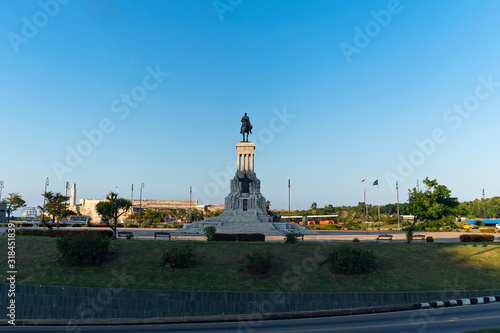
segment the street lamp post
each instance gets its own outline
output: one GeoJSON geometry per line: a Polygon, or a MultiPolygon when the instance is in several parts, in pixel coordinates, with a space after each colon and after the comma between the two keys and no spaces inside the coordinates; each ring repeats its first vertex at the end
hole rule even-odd
{"type": "Polygon", "coordinates": [[[0,181],[0,199],[1,201],[2,191],[4,187],[4,181],[0,181]]]}
{"type": "Polygon", "coordinates": [[[46,202],[46,192],[47,188],[49,185],[49,177],[46,178],[46,179],[44,191],[44,200],[42,216],[42,222],[41,220],[44,230],[45,228],[45,223],[44,218],[45,214],[46,202]]]}
{"type": "Polygon", "coordinates": [[[291,212],[290,207],[290,194],[291,188],[290,179],[288,179],[288,205],[289,219],[290,222],[290,214],[291,216],[290,210],[291,212]]]}
{"type": "Polygon", "coordinates": [[[140,189],[140,200],[139,217],[139,225],[141,224],[141,220],[142,208],[142,191],[144,187],[144,183],[142,183],[140,189]]]}

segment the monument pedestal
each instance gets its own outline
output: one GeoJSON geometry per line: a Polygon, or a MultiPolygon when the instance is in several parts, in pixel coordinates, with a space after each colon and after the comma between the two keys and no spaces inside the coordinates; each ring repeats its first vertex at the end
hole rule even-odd
{"type": "Polygon", "coordinates": [[[292,230],[297,233],[306,234],[315,234],[304,226],[284,221],[277,222],[273,222],[273,217],[266,212],[266,200],[260,192],[261,184],[254,171],[254,160],[255,144],[248,142],[241,142],[236,145],[237,153],[237,170],[234,177],[230,180],[230,193],[225,199],[225,209],[222,215],[215,217],[203,219],[203,221],[186,224],[178,232],[190,232],[203,233],[204,228],[210,226],[216,227],[218,233],[262,233],[266,235],[281,235],[292,230]]]}

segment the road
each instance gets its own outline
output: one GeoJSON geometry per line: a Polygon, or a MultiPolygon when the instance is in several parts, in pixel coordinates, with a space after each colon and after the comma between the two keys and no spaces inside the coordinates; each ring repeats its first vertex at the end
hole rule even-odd
{"type": "MultiPolygon", "coordinates": [[[[393,235],[393,242],[406,242],[406,235],[404,231],[323,231],[319,231],[317,235],[305,235],[304,241],[329,241],[352,242],[353,238],[357,238],[361,241],[369,241],[374,242],[378,234],[387,233],[393,235]]],[[[175,233],[177,229],[149,228],[119,228],[118,231],[131,231],[134,235],[136,239],[152,240],[154,232],[163,231],[172,232],[172,239],[197,240],[205,240],[205,235],[195,235],[191,234],[185,235],[175,233]]],[[[426,236],[432,236],[436,242],[454,243],[459,242],[459,237],[465,232],[439,232],[415,231],[414,234],[422,234],[426,236]]],[[[266,241],[279,242],[283,242],[283,236],[266,236],[266,241]]],[[[0,227],[0,235],[6,231],[7,227],[0,227]]],[[[60,228],[64,230],[75,229],[81,230],[83,228],[60,228]]],[[[111,230],[108,228],[92,228],[100,230],[111,230]]],[[[25,229],[39,229],[31,227],[25,229]]],[[[497,233],[495,239],[498,240],[497,233]]]]}
{"type": "Polygon", "coordinates": [[[127,326],[118,325],[112,326],[80,326],[52,327],[48,326],[38,327],[30,326],[0,327],[0,332],[121,332],[170,332],[174,333],[199,332],[221,333],[226,332],[253,332],[257,333],[272,332],[278,333],[337,332],[402,332],[434,333],[461,332],[490,328],[500,328],[500,303],[486,304],[422,310],[348,316],[305,319],[277,320],[246,322],[179,324],[127,326]]]}

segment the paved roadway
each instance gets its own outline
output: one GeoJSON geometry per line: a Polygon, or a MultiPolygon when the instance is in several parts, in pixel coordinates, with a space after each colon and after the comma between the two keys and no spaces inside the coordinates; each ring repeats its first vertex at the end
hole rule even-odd
{"type": "MultiPolygon", "coordinates": [[[[305,235],[305,241],[335,241],[352,242],[353,238],[357,238],[361,241],[375,241],[378,234],[389,234],[393,235],[393,241],[398,242],[406,242],[406,235],[404,231],[319,231],[317,235],[305,235]]],[[[119,228],[118,231],[132,231],[136,239],[141,239],[152,240],[155,232],[164,231],[172,233],[172,239],[201,240],[205,240],[204,235],[200,235],[188,234],[184,235],[180,234],[176,235],[177,229],[151,228],[119,228]]],[[[459,236],[465,232],[437,232],[417,231],[413,234],[422,234],[426,236],[432,236],[436,242],[459,242],[459,236]]],[[[266,241],[283,241],[283,236],[266,236],[266,241]]],[[[0,234],[4,233],[7,227],[0,227],[0,234]]],[[[91,228],[95,230],[111,230],[108,228],[91,228]]],[[[38,227],[26,227],[26,229],[43,229],[38,227]]],[[[60,228],[63,229],[77,229],[81,230],[83,228],[60,228]]],[[[495,234],[495,239],[498,240],[498,234],[495,234]]]]}
{"type": "Polygon", "coordinates": [[[0,332],[121,332],[173,332],[208,332],[212,333],[233,332],[253,332],[257,333],[272,332],[282,333],[331,332],[382,332],[386,333],[397,332],[441,333],[456,332],[463,332],[489,328],[500,328],[500,302],[487,304],[420,310],[384,313],[321,318],[240,322],[181,324],[133,325],[97,326],[66,326],[61,327],[53,326],[36,327],[32,326],[0,327],[0,332]]]}

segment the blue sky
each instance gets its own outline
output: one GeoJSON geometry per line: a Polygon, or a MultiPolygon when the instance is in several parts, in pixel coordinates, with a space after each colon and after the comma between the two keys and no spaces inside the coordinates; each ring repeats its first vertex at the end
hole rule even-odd
{"type": "Polygon", "coordinates": [[[247,111],[255,130],[249,139],[257,144],[255,170],[262,183],[262,193],[276,209],[288,207],[287,179],[291,179],[291,208],[308,209],[314,200],[319,205],[354,205],[363,200],[364,178],[368,180],[367,202],[377,204],[377,188],[370,183],[379,178],[380,204],[396,202],[395,181],[399,182],[401,203],[407,199],[407,191],[427,176],[447,186],[462,201],[479,198],[484,187],[487,197],[500,195],[498,142],[500,138],[500,45],[498,41],[500,3],[496,1],[260,1],[256,0],[178,1],[27,1],[2,2],[0,14],[0,95],[2,154],[0,177],[5,183],[2,196],[18,191],[33,207],[41,204],[46,176],[51,180],[48,190],[64,193],[66,181],[77,184],[79,198],[101,198],[118,186],[120,195],[129,198],[134,183],[134,198],[139,198],[139,185],[144,182],[143,199],[189,199],[189,187],[193,186],[193,198],[204,204],[219,204],[229,192],[229,178],[234,174],[240,119],[247,111]]]}

